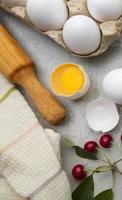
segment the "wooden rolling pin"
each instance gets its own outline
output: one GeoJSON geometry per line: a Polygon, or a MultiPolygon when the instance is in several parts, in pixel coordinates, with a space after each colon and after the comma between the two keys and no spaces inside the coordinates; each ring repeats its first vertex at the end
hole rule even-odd
{"type": "Polygon", "coordinates": [[[44,118],[50,123],[54,125],[58,124],[65,116],[65,111],[61,104],[55,99],[43,85],[37,78],[34,72],[35,65],[34,64],[31,59],[26,53],[20,46],[17,42],[3,26],[4,25],[0,24],[0,71],[11,81],[16,84],[18,84],[22,86],[31,97],[36,106],[44,118]]]}

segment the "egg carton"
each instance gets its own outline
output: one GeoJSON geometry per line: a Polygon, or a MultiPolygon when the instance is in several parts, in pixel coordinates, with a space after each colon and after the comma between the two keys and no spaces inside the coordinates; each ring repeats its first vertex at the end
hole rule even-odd
{"type": "MultiPolygon", "coordinates": [[[[20,18],[26,23],[33,27],[33,28],[37,30],[43,34],[46,35],[52,39],[66,49],[73,54],[78,56],[81,57],[92,57],[97,56],[101,54],[106,51],[111,44],[118,38],[120,37],[122,30],[122,16],[117,20],[104,22],[104,23],[96,23],[99,25],[101,32],[102,37],[101,38],[101,42],[99,48],[94,52],[88,55],[83,56],[78,54],[73,53],[65,44],[63,40],[62,34],[62,30],[55,31],[51,30],[51,31],[44,32],[40,30],[31,23],[27,16],[26,11],[26,0],[0,0],[0,6],[6,11],[20,18]]],[[[68,0],[70,1],[65,0],[68,7],[69,13],[69,17],[80,14],[85,15],[91,17],[89,12],[87,8],[87,4],[86,0],[68,0]]]]}

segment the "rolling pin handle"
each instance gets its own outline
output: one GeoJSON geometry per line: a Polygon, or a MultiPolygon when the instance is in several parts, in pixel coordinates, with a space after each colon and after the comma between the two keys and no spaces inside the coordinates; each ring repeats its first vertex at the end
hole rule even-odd
{"type": "Polygon", "coordinates": [[[58,124],[65,116],[65,111],[63,107],[52,95],[37,78],[35,75],[34,71],[34,67],[35,67],[31,59],[27,54],[17,42],[5,28],[0,23],[0,71],[10,80],[15,83],[21,85],[19,86],[23,86],[26,91],[31,97],[36,106],[44,118],[50,123],[54,125],[58,124]]]}

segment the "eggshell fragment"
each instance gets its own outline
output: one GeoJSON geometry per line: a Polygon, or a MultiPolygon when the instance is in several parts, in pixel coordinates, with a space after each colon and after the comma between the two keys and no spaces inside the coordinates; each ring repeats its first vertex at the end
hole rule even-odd
{"type": "Polygon", "coordinates": [[[106,96],[110,99],[115,103],[120,104],[122,104],[122,68],[118,68],[118,69],[113,70],[108,73],[105,77],[103,81],[103,90],[106,96]]]}
{"type": "Polygon", "coordinates": [[[96,99],[96,100],[87,105],[86,110],[86,119],[90,128],[95,131],[98,132],[107,132],[115,128],[119,121],[119,116],[118,111],[116,105],[112,102],[106,99],[102,98],[98,99],[96,99]]]}
{"type": "Polygon", "coordinates": [[[122,14],[122,0],[87,0],[87,6],[90,13],[93,18],[100,22],[110,21],[111,20],[115,20],[119,18],[122,14]]]}
{"type": "MultiPolygon", "coordinates": [[[[64,97],[68,99],[74,100],[79,98],[85,95],[88,91],[90,87],[90,81],[88,75],[85,71],[82,66],[72,63],[64,63],[60,65],[59,65],[54,71],[51,76],[51,88],[54,93],[58,96],[64,97]],[[75,67],[82,72],[84,77],[84,81],[82,87],[78,89],[78,90],[73,93],[68,93],[62,89],[62,86],[60,82],[60,77],[62,74],[63,70],[65,70],[71,67],[72,66],[74,66],[75,67]],[[58,86],[60,89],[59,91],[57,88],[58,86]]],[[[70,81],[69,86],[70,84],[72,88],[72,84],[70,81]]],[[[78,78],[77,76],[76,78],[78,78]]],[[[71,78],[72,80],[72,77],[71,78]]]]}
{"type": "Polygon", "coordinates": [[[44,31],[55,30],[57,30],[62,29],[65,22],[68,18],[68,11],[66,3],[65,4],[64,0],[27,0],[27,14],[30,20],[35,26],[44,31]]]}
{"type": "Polygon", "coordinates": [[[85,55],[89,54],[97,50],[100,44],[101,40],[101,33],[99,27],[93,19],[89,17],[82,15],[78,15],[71,17],[65,24],[63,30],[63,38],[65,43],[70,50],[73,50],[71,51],[77,54],[84,55],[85,55]]]}

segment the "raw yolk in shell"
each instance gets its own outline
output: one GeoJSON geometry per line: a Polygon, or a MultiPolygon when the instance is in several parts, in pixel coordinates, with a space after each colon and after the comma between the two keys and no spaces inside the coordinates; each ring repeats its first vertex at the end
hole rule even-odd
{"type": "Polygon", "coordinates": [[[80,90],[83,86],[85,80],[84,79],[84,75],[82,71],[77,65],[65,64],[58,67],[52,76],[52,81],[51,79],[53,89],[59,94],[70,95],[71,95],[80,90]]]}

